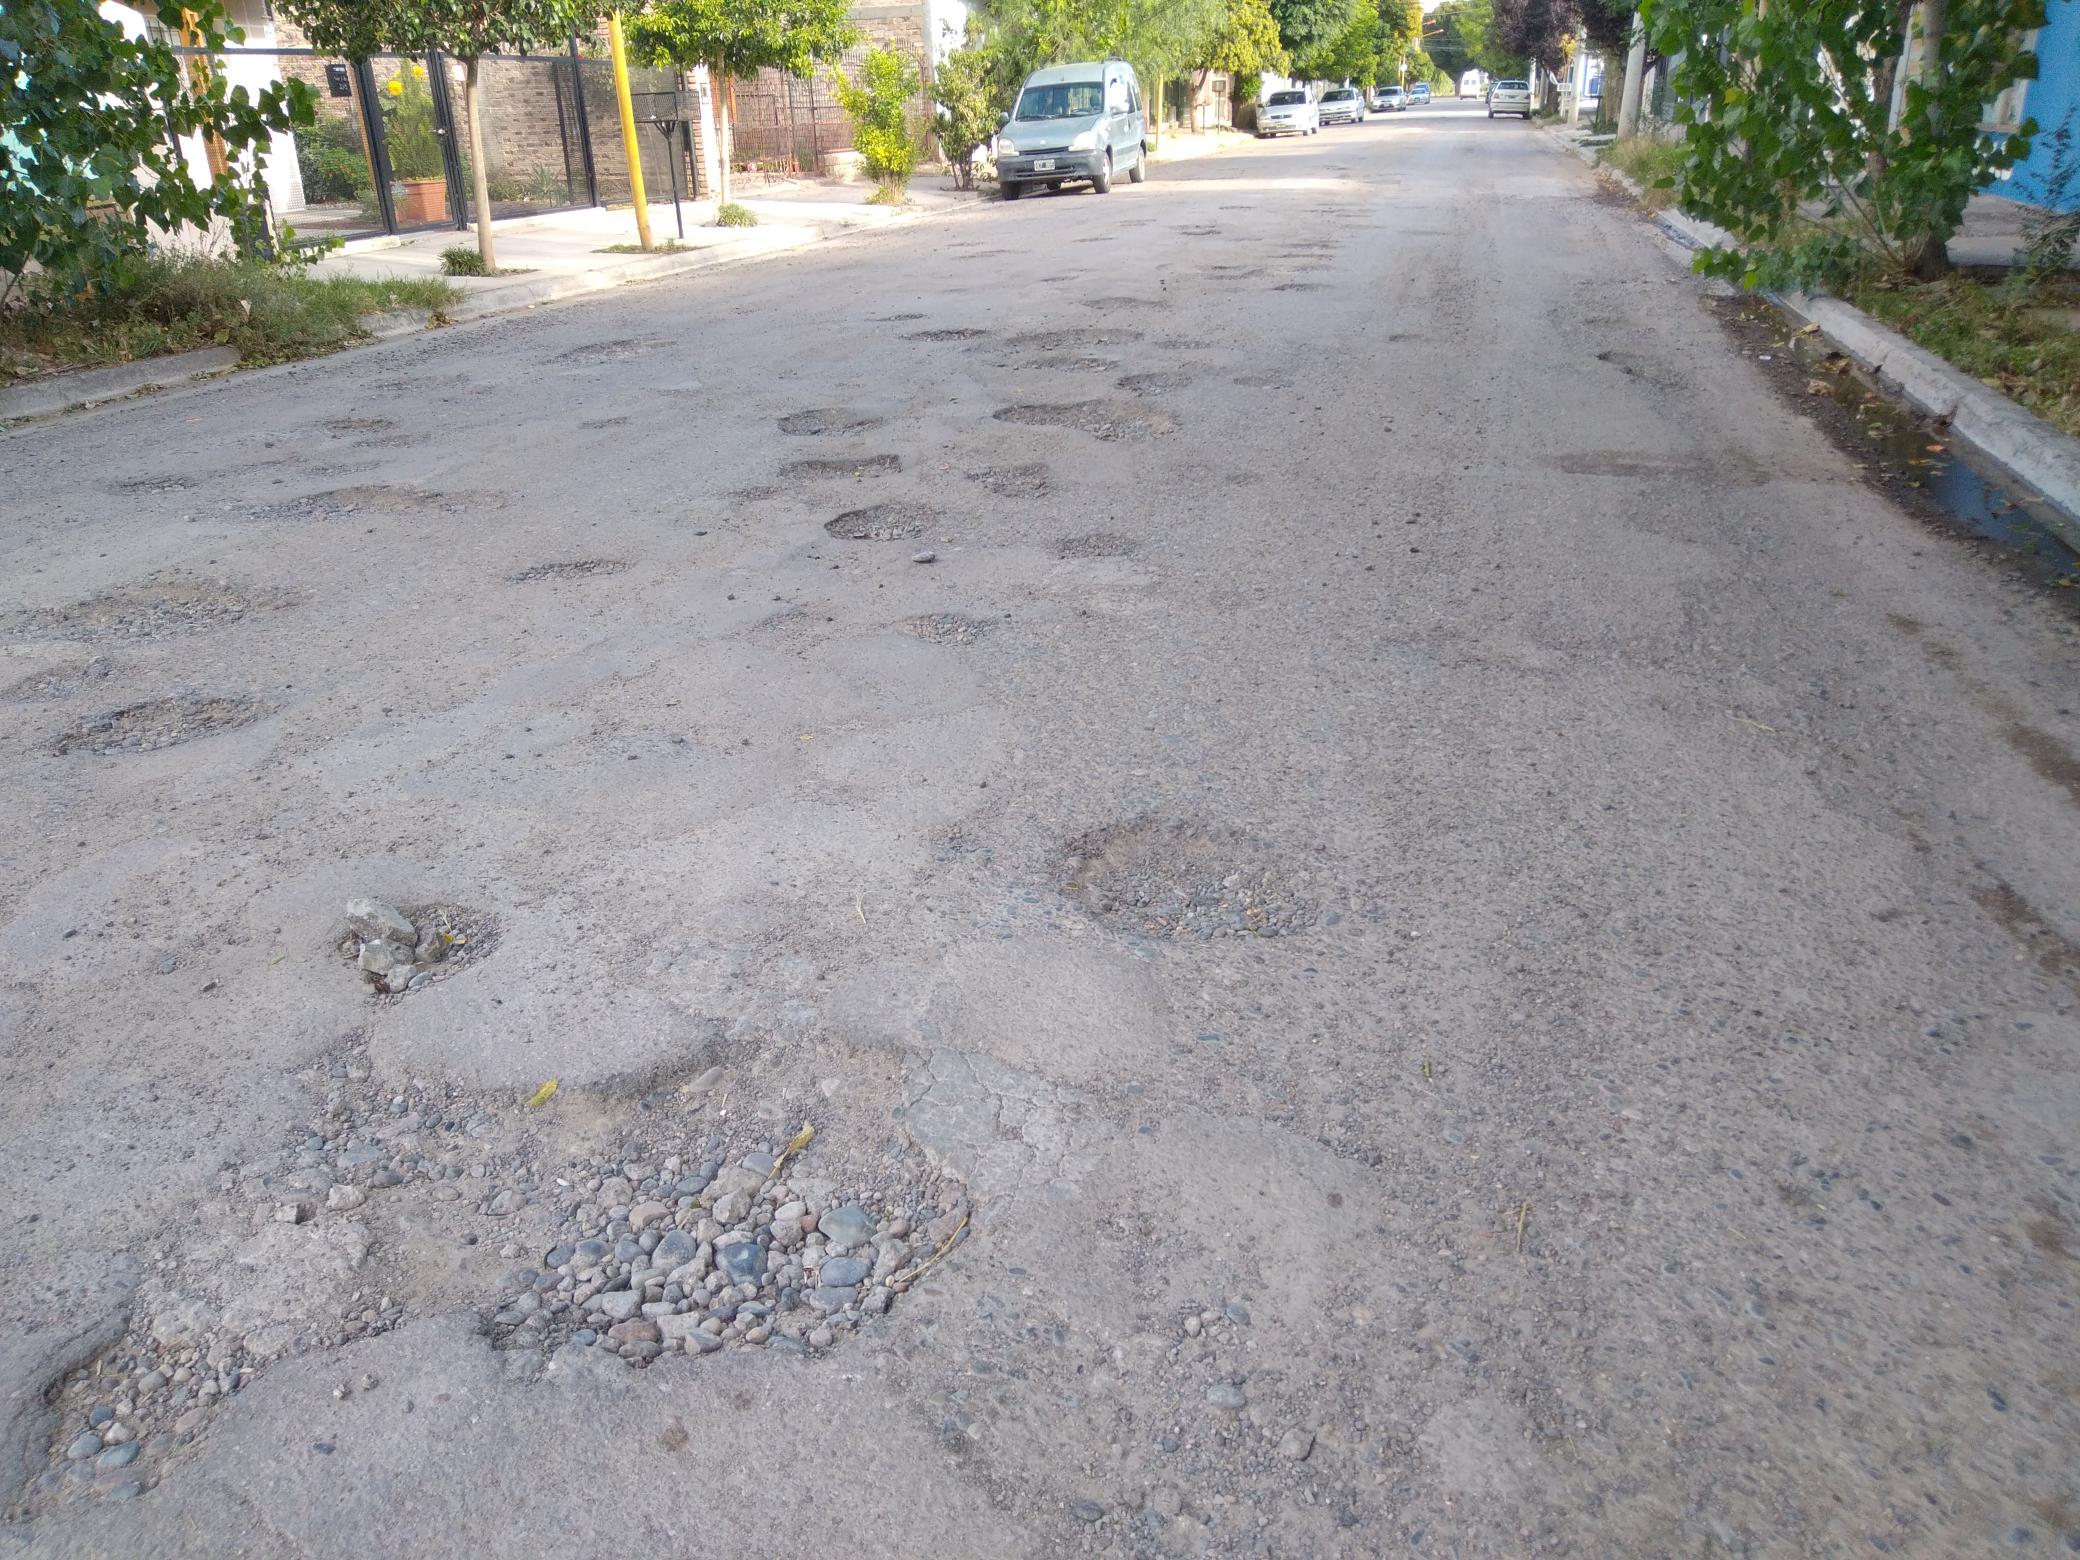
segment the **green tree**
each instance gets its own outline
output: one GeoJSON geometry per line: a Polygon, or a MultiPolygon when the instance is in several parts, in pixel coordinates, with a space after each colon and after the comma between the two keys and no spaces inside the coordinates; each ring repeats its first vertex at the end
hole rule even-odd
{"type": "Polygon", "coordinates": [[[1642,9],[1653,47],[1677,60],[1672,83],[1688,133],[1675,191],[1683,208],[1726,227],[1737,243],[1700,254],[1698,268],[1755,286],[1804,288],[1839,281],[1870,262],[1889,272],[1929,276],[1947,268],[1946,242],[1961,221],[1966,200],[1995,173],[2027,155],[2034,122],[1999,141],[1979,129],[1984,106],[2013,80],[2034,75],[2036,63],[2020,40],[2045,19],[2040,0],[1814,0],[1758,8],[1751,0],[1648,0],[1642,9]],[[1920,53],[1903,88],[1896,76],[1911,43],[1920,53]]]}
{"type": "Polygon", "coordinates": [[[1229,74],[1235,101],[1242,101],[1254,89],[1257,79],[1263,72],[1285,73],[1291,64],[1268,0],[1230,0],[1197,75],[1202,88],[1209,70],[1229,74]]]}
{"type": "Polygon", "coordinates": [[[973,153],[996,133],[1001,105],[989,51],[971,41],[944,58],[934,72],[932,91],[937,110],[936,125],[941,147],[951,166],[957,189],[973,188],[973,153]]]}
{"type": "Polygon", "coordinates": [[[626,24],[629,48],[648,64],[682,70],[705,64],[715,91],[721,142],[721,200],[730,200],[733,157],[733,129],[728,86],[730,79],[770,67],[804,79],[813,75],[818,64],[834,63],[857,38],[846,0],[652,0],[646,8],[630,16],[626,24]]]}
{"type": "Polygon", "coordinates": [[[1479,69],[1496,76],[1509,76],[1520,70],[1523,61],[1511,57],[1496,38],[1494,0],[1446,0],[1431,15],[1425,38],[1425,48],[1440,69],[1456,80],[1470,69],[1479,69]]]}
{"type": "Polygon", "coordinates": [[[856,78],[834,71],[834,92],[854,124],[856,147],[862,154],[868,173],[887,191],[899,197],[917,162],[919,137],[912,121],[912,103],[922,84],[918,65],[906,52],[890,47],[875,47],[866,52],[856,78]]]}
{"type": "Polygon", "coordinates": [[[1030,71],[1052,64],[1117,57],[1134,64],[1154,114],[1162,77],[1204,64],[1223,25],[1228,0],[990,0],[981,19],[1005,104],[1030,71]]]}
{"type": "Polygon", "coordinates": [[[468,140],[479,253],[486,273],[496,273],[483,130],[485,116],[480,67],[483,55],[508,50],[522,51],[556,43],[590,27],[605,10],[604,0],[276,0],[282,13],[300,26],[316,49],[362,61],[384,51],[419,54],[438,49],[463,61],[468,108],[468,140]]]}
{"type": "MultiPolygon", "coordinates": [[[[265,200],[251,169],[273,134],[313,124],[316,98],[306,83],[273,84],[255,96],[196,60],[188,70],[168,43],[132,37],[79,0],[8,0],[0,8],[0,268],[0,308],[20,289],[58,298],[124,287],[151,246],[153,232],[223,224],[242,248],[267,240],[265,200]],[[223,170],[198,183],[175,138],[201,134],[224,151],[223,170]]],[[[153,12],[166,31],[213,52],[243,39],[218,0],[165,0],[153,12]]]]}
{"type": "Polygon", "coordinates": [[[1332,49],[1351,26],[1354,15],[1364,0],[1270,0],[1270,8],[1277,22],[1282,42],[1298,69],[1305,73],[1305,61],[1326,49],[1332,49]]]}

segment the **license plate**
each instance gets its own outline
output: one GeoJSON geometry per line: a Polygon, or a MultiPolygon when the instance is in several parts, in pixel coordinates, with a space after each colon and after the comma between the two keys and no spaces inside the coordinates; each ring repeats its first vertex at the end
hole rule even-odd
{"type": "Polygon", "coordinates": [[[1056,166],[1056,160],[1052,158],[1041,158],[1035,160],[1033,165],[1035,172],[1044,172],[1053,171],[1056,166]]]}

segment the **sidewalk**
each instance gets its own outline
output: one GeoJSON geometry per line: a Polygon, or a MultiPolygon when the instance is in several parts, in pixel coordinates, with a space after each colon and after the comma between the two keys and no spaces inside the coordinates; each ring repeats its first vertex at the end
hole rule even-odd
{"type": "MultiPolygon", "coordinates": [[[[759,216],[755,228],[717,228],[713,224],[718,203],[712,199],[680,201],[676,218],[670,197],[649,202],[654,252],[611,253],[609,247],[638,241],[632,207],[589,208],[494,223],[493,234],[501,276],[449,278],[464,296],[447,314],[453,320],[471,319],[581,294],[795,248],[848,233],[901,225],[975,204],[978,196],[953,191],[929,176],[913,184],[908,205],[895,207],[868,204],[873,186],[806,181],[776,188],[764,187],[737,202],[759,216]],[[682,246],[675,252],[661,249],[668,242],[682,246]],[[677,237],[682,216],[686,237],[677,237]]],[[[316,275],[378,277],[441,275],[441,252],[458,245],[475,249],[475,229],[444,228],[412,235],[356,241],[317,264],[316,275]]]]}

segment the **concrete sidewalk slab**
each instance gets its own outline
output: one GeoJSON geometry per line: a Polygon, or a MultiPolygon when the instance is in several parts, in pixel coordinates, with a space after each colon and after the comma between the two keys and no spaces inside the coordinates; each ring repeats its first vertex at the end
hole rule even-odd
{"type": "Polygon", "coordinates": [[[0,389],[0,422],[37,417],[79,406],[110,400],[228,370],[241,362],[238,349],[226,345],[156,358],[48,376],[0,389]]]}

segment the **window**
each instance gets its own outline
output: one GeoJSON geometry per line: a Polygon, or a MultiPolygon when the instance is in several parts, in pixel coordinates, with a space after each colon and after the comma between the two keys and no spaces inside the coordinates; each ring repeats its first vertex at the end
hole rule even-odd
{"type": "Polygon", "coordinates": [[[1104,86],[1098,81],[1051,83],[1027,87],[1021,94],[1016,113],[1017,120],[1028,121],[1090,117],[1100,112],[1104,99],[1104,86]]]}

